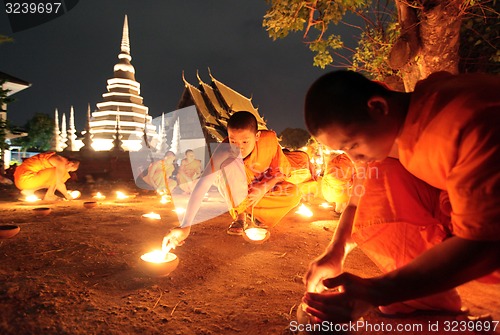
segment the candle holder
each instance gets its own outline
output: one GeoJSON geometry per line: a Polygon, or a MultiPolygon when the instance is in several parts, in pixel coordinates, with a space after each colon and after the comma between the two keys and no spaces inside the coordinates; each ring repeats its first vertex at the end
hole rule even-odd
{"type": "Polygon", "coordinates": [[[141,219],[146,222],[154,223],[155,222],[159,222],[161,219],[161,215],[153,212],[150,213],[148,213],[141,215],[141,219]]]}
{"type": "Polygon", "coordinates": [[[50,209],[52,208],[44,207],[37,207],[39,208],[34,208],[33,211],[34,212],[36,216],[46,216],[50,214],[52,210],[50,209]]]}
{"type": "Polygon", "coordinates": [[[83,203],[83,206],[88,209],[94,208],[98,206],[98,203],[95,201],[87,201],[83,203]]]}
{"type": "Polygon", "coordinates": [[[142,272],[153,277],[166,277],[177,268],[179,261],[178,257],[172,253],[164,253],[158,250],[156,250],[151,252],[144,254],[140,257],[140,268],[142,272]]]}
{"type": "Polygon", "coordinates": [[[0,225],[0,239],[5,239],[10,238],[18,234],[20,230],[20,227],[16,225],[0,225]]]}
{"type": "Polygon", "coordinates": [[[255,244],[261,244],[268,240],[270,237],[270,231],[267,229],[255,227],[251,227],[244,230],[242,235],[245,241],[255,244]]]}

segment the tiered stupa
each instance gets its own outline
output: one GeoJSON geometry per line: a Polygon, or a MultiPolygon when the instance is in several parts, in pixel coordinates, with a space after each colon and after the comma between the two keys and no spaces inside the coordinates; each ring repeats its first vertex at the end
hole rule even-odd
{"type": "Polygon", "coordinates": [[[140,95],[140,84],[135,79],[135,70],[131,63],[128,23],[127,15],[125,16],[121,46],[121,51],[118,56],[119,61],[114,67],[114,78],[107,80],[107,93],[102,94],[104,101],[96,104],[98,109],[92,113],[92,119],[90,122],[90,130],[93,136],[93,142],[92,147],[96,150],[112,150],[116,132],[116,121],[118,117],[120,121],[120,133],[123,143],[123,149],[127,151],[136,151],[142,148],[141,142],[144,137],[144,127],[147,126],[146,133],[148,137],[152,137],[156,135],[155,127],[151,123],[152,118],[148,113],[148,107],[144,106],[143,99],[140,95]]]}

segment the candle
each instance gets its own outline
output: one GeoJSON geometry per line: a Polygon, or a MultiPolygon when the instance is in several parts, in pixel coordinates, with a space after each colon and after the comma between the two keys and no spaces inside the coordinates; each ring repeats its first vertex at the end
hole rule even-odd
{"type": "Polygon", "coordinates": [[[161,202],[163,204],[169,203],[171,200],[170,201],[170,196],[166,194],[163,194],[161,197],[160,203],[161,202]]]}
{"type": "Polygon", "coordinates": [[[176,259],[178,257],[174,254],[170,253],[166,253],[160,250],[152,250],[154,251],[141,255],[141,259],[147,262],[160,264],[161,263],[165,263],[170,262],[176,259]]]}
{"type": "Polygon", "coordinates": [[[77,190],[73,190],[75,191],[70,191],[68,192],[69,194],[72,198],[72,199],[76,199],[80,197],[81,196],[81,192],[77,190]]]}
{"type": "Polygon", "coordinates": [[[322,203],[320,206],[323,208],[332,208],[333,206],[326,202],[322,203]]]}
{"type": "Polygon", "coordinates": [[[25,197],[25,201],[30,202],[35,202],[41,200],[35,195],[30,195],[25,197]]]}
{"type": "Polygon", "coordinates": [[[259,228],[249,228],[245,230],[245,233],[248,238],[253,241],[261,241],[265,239],[268,233],[267,229],[259,228]]]}
{"type": "Polygon", "coordinates": [[[186,209],[181,207],[178,207],[172,211],[176,212],[177,214],[181,214],[185,213],[186,209]]]}
{"type": "Polygon", "coordinates": [[[301,205],[295,213],[306,217],[311,217],[313,216],[313,212],[306,206],[303,204],[301,204],[301,205]]]}
{"type": "Polygon", "coordinates": [[[144,218],[156,220],[160,220],[161,218],[162,217],[158,214],[153,212],[149,212],[151,213],[143,214],[142,217],[144,218]]]}
{"type": "Polygon", "coordinates": [[[117,191],[116,194],[117,199],[122,200],[127,199],[129,196],[124,193],[120,191],[117,191]]]}
{"type": "Polygon", "coordinates": [[[103,195],[102,194],[101,192],[97,192],[95,196],[93,198],[100,200],[104,199],[107,197],[103,195]]]}

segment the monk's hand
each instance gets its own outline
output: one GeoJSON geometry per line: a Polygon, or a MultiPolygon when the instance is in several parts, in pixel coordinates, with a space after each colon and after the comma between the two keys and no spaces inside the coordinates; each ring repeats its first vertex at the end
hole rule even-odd
{"type": "Polygon", "coordinates": [[[323,284],[323,280],[337,276],[341,273],[342,269],[342,263],[343,259],[341,255],[337,257],[335,253],[324,253],[309,264],[308,270],[304,276],[304,283],[306,287],[307,292],[315,292],[319,293],[324,291],[325,287],[323,284]]]}
{"type": "Polygon", "coordinates": [[[165,250],[175,249],[177,246],[181,246],[190,233],[190,228],[188,227],[178,227],[173,229],[172,229],[168,234],[164,236],[162,244],[162,249],[165,250]]]}
{"type": "Polygon", "coordinates": [[[374,307],[370,301],[377,293],[370,279],[364,279],[348,273],[343,273],[337,277],[324,280],[323,285],[329,289],[321,293],[307,292],[302,301],[307,305],[306,312],[314,316],[320,321],[327,321],[335,323],[344,323],[356,321],[367,312],[374,307]]]}
{"type": "Polygon", "coordinates": [[[247,198],[249,207],[253,206],[261,200],[264,196],[267,191],[267,189],[265,183],[255,183],[257,184],[252,184],[249,188],[247,198]]]}

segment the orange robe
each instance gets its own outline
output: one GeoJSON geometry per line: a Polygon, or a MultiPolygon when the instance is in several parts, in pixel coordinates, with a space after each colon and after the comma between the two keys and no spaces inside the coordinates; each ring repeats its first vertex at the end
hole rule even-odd
{"type": "Polygon", "coordinates": [[[418,83],[413,94],[410,106],[402,132],[399,138],[399,154],[401,162],[413,175],[442,190],[448,192],[451,208],[451,229],[453,234],[466,239],[479,240],[500,240],[500,128],[500,77],[480,74],[463,75],[458,77],[442,72],[431,75],[428,79],[418,83]]]}
{"type": "MultiPolygon", "coordinates": [[[[56,154],[53,152],[48,152],[46,153],[42,153],[31,157],[23,161],[21,165],[17,167],[14,173],[14,181],[17,188],[21,190],[31,190],[35,189],[46,188],[53,184],[56,179],[56,168],[49,162],[49,158],[56,154]],[[53,169],[53,174],[47,173],[39,174],[39,172],[47,170],[48,169],[53,169]]],[[[64,182],[71,177],[67,171],[62,181],[64,182]]]]}
{"type": "Polygon", "coordinates": [[[329,159],[322,179],[321,180],[321,189],[323,197],[327,202],[344,203],[348,202],[355,172],[355,168],[354,165],[350,159],[346,154],[342,154],[338,155],[332,154],[329,159]]]}
{"type": "Polygon", "coordinates": [[[195,183],[198,178],[192,179],[196,174],[200,176],[202,168],[201,167],[201,160],[195,159],[191,162],[188,163],[186,159],[182,159],[177,176],[177,180],[180,188],[184,191],[190,193],[194,187],[196,183],[195,183]]]}
{"type": "MultiPolygon", "coordinates": [[[[257,183],[278,174],[284,174],[285,177],[290,177],[293,169],[292,165],[283,152],[278,142],[276,135],[273,131],[262,130],[259,138],[254,149],[243,161],[247,185],[238,185],[243,183],[240,177],[243,171],[238,171],[238,167],[237,160],[233,162],[229,169],[223,169],[224,178],[228,181],[227,184],[232,184],[229,191],[227,186],[223,187],[218,182],[219,190],[227,200],[231,196],[227,193],[235,194],[234,198],[243,193],[243,188],[250,187],[252,183],[257,183]]],[[[286,181],[275,184],[274,188],[268,191],[264,196],[253,208],[245,206],[244,201],[238,206],[242,199],[233,200],[234,204],[227,204],[232,207],[240,207],[235,211],[242,210],[251,215],[253,214],[254,218],[267,225],[272,226],[276,225],[290,210],[298,205],[301,198],[301,194],[298,190],[296,185],[286,181]]],[[[232,213],[234,217],[237,213],[232,213]]]]}
{"type": "Polygon", "coordinates": [[[148,173],[144,179],[144,182],[151,186],[155,190],[159,191],[163,191],[167,190],[167,186],[168,184],[168,190],[171,191],[174,189],[177,184],[176,180],[170,179],[175,170],[174,164],[166,164],[164,159],[151,163],[148,169],[148,173]],[[166,186],[165,181],[168,181],[166,186]]]}

